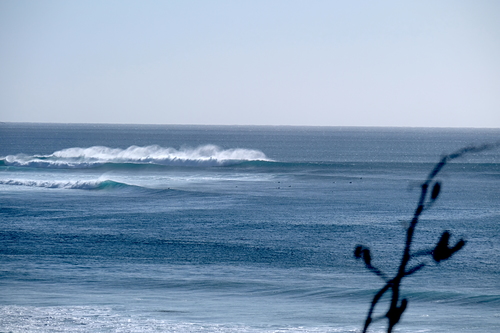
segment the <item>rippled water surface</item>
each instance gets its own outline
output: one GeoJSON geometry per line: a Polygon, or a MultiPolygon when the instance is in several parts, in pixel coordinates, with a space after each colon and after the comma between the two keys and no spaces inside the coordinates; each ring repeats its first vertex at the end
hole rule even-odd
{"type": "MultiPolygon", "coordinates": [[[[419,195],[419,185],[442,155],[468,145],[499,141],[500,130],[285,127],[248,127],[19,124],[2,123],[0,133],[0,331],[27,332],[157,332],[356,332],[361,328],[373,295],[384,283],[353,258],[355,244],[365,244],[372,249],[373,263],[389,274],[394,273],[399,263],[407,225],[419,195]]],[[[425,249],[435,244],[444,229],[452,232],[452,243],[463,237],[468,240],[465,248],[448,261],[432,264],[404,281],[402,290],[410,305],[397,329],[401,332],[497,332],[500,322],[500,152],[493,150],[464,157],[447,166],[440,177],[442,192],[434,207],[423,215],[414,242],[415,249],[425,249]]],[[[373,332],[384,332],[385,321],[374,324],[373,332]]],[[[385,303],[378,310],[383,315],[385,303]]]]}

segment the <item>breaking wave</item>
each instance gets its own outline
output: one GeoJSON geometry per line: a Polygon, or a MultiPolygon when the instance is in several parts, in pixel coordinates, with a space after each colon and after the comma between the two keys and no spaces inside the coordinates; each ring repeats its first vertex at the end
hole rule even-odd
{"type": "Polygon", "coordinates": [[[99,190],[121,188],[136,187],[136,186],[123,183],[117,182],[110,180],[102,180],[80,181],[53,181],[31,180],[18,180],[13,179],[9,180],[0,180],[0,185],[26,186],[31,187],[53,188],[70,189],[93,190],[99,190]]]}
{"type": "Polygon", "coordinates": [[[205,145],[194,148],[183,148],[178,150],[173,148],[164,148],[156,145],[142,147],[132,146],[125,149],[96,146],[85,148],[70,148],[58,151],[48,155],[27,155],[23,154],[11,155],[0,158],[0,166],[16,166],[40,168],[91,168],[109,164],[159,165],[166,166],[221,166],[250,161],[270,161],[262,151],[247,149],[223,149],[214,145],[205,145]]]}

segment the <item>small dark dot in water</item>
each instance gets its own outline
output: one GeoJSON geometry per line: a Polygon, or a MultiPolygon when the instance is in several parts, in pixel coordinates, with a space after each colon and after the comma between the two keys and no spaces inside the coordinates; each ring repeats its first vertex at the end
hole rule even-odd
{"type": "Polygon", "coordinates": [[[352,181],[348,182],[351,183],[352,183],[352,181]]]}

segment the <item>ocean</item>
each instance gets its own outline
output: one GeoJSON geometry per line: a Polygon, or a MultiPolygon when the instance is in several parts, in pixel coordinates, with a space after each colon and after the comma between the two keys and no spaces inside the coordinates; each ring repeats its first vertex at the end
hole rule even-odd
{"type": "MultiPolygon", "coordinates": [[[[0,123],[0,332],[361,332],[373,295],[385,284],[352,255],[356,244],[370,247],[374,264],[390,276],[396,273],[405,244],[405,230],[418,202],[421,184],[441,156],[466,146],[500,141],[500,129],[385,128],[320,127],[123,125],[0,123]]],[[[448,260],[436,264],[423,257],[428,266],[403,280],[401,293],[410,303],[395,331],[399,332],[498,332],[500,328],[500,149],[465,156],[448,164],[438,177],[442,185],[441,194],[432,208],[424,212],[417,227],[412,248],[416,250],[432,247],[445,229],[451,232],[451,244],[462,238],[468,240],[465,247],[448,260]]],[[[378,320],[370,327],[370,332],[385,332],[387,322],[378,320]]],[[[377,315],[384,315],[390,302],[384,298],[377,307],[377,315]]]]}

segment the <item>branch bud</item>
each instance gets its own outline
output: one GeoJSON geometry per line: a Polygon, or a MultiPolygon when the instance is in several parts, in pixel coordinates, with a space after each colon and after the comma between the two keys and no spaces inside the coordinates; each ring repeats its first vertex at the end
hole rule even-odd
{"type": "Polygon", "coordinates": [[[466,242],[461,238],[454,246],[450,248],[448,244],[449,243],[449,239],[451,235],[448,231],[444,231],[434,250],[432,252],[433,259],[437,262],[439,262],[450,258],[454,253],[458,251],[464,246],[466,242]]]}
{"type": "Polygon", "coordinates": [[[431,195],[431,200],[435,200],[438,196],[440,192],[441,186],[439,182],[436,182],[433,187],[433,189],[431,195]]]}

